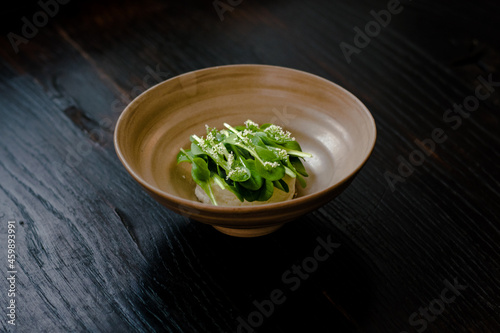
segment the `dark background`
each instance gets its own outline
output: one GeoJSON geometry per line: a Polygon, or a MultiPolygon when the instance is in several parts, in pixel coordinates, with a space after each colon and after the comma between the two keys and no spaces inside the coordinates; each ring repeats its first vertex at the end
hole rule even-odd
{"type": "Polygon", "coordinates": [[[1,5],[2,33],[0,40],[0,258],[2,276],[7,276],[7,220],[16,220],[17,310],[16,328],[6,323],[7,283],[3,277],[0,283],[0,331],[30,332],[236,332],[239,317],[246,319],[257,308],[252,302],[269,300],[273,289],[283,290],[286,298],[256,330],[260,332],[500,332],[499,174],[500,86],[454,129],[442,119],[444,112],[475,93],[479,76],[500,82],[500,6],[497,1],[402,1],[403,10],[348,63],[338,45],[342,42],[353,44],[355,26],[362,28],[373,19],[369,11],[386,9],[388,1],[243,1],[220,19],[211,1],[72,1],[60,6],[56,14],[15,53],[6,35],[10,32],[21,35],[24,15],[30,22],[40,7],[36,2],[18,2],[1,5]],[[240,239],[223,235],[211,227],[173,213],[157,204],[133,181],[117,159],[112,143],[114,124],[126,104],[141,91],[162,80],[199,68],[240,63],[272,64],[303,70],[333,81],[355,94],[373,113],[379,134],[373,154],[351,186],[339,198],[268,236],[254,239],[240,239]],[[387,172],[398,174],[399,156],[407,160],[418,147],[413,140],[430,138],[435,128],[442,128],[448,138],[392,192],[386,178],[387,172]],[[292,292],[281,275],[313,254],[319,236],[341,246],[292,292]],[[447,286],[445,280],[467,287],[442,310],[436,300],[447,286]],[[150,72],[156,73],[155,82],[143,80],[150,72]],[[433,304],[435,313],[417,314],[433,304]]]}

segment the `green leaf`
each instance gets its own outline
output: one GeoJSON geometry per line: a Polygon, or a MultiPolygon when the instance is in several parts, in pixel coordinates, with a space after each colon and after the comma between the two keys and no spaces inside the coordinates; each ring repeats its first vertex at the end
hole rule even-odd
{"type": "Polygon", "coordinates": [[[244,200],[243,196],[237,191],[235,186],[232,186],[228,184],[225,180],[225,178],[221,177],[220,176],[216,174],[212,174],[212,176],[216,182],[221,183],[222,183],[225,189],[228,190],[234,194],[239,200],[239,201],[243,202],[244,200]]]}
{"type": "Polygon", "coordinates": [[[263,181],[262,177],[260,175],[257,171],[255,167],[255,163],[254,160],[244,160],[244,163],[251,173],[251,177],[247,180],[243,182],[241,182],[241,185],[247,189],[252,190],[257,190],[262,187],[263,181]]]}
{"type": "Polygon", "coordinates": [[[201,158],[197,157],[192,160],[192,168],[191,172],[193,179],[196,182],[205,182],[209,180],[210,178],[210,172],[208,168],[207,162],[201,158]]]}
{"type": "Polygon", "coordinates": [[[204,181],[198,182],[197,180],[197,183],[205,192],[207,194],[213,205],[217,206],[218,204],[215,198],[211,187],[209,182],[208,181],[204,181]]]}
{"type": "Polygon", "coordinates": [[[266,142],[263,140],[266,140],[267,136],[265,133],[261,132],[257,132],[252,138],[251,141],[254,145],[266,148],[266,142]]]}
{"type": "Polygon", "coordinates": [[[256,170],[261,177],[266,179],[272,181],[278,180],[283,178],[285,174],[285,168],[280,164],[278,167],[264,166],[259,160],[255,160],[255,164],[256,170]]]}
{"type": "MultiPolygon", "coordinates": [[[[306,182],[304,178],[302,176],[296,169],[294,165],[292,164],[291,159],[294,159],[294,157],[289,157],[286,161],[286,166],[294,172],[296,177],[299,182],[300,186],[304,188],[306,187],[306,182]]],[[[303,166],[299,159],[297,157],[297,159],[303,167],[303,166]]],[[[305,170],[304,171],[305,173],[305,170]]]]}
{"type": "Polygon", "coordinates": [[[191,160],[188,156],[187,154],[189,154],[189,151],[182,151],[181,149],[177,155],[177,164],[181,163],[182,162],[190,162],[191,160]]]}
{"type": "Polygon", "coordinates": [[[207,161],[209,171],[212,173],[218,174],[218,170],[219,166],[213,159],[209,158],[208,157],[207,155],[203,155],[203,156],[199,158],[202,158],[207,161]]]}
{"type": "Polygon", "coordinates": [[[273,181],[273,183],[274,187],[278,188],[278,189],[287,193],[289,192],[289,187],[287,183],[282,179],[281,179],[277,181],[273,181]]]}
{"type": "Polygon", "coordinates": [[[246,160],[252,158],[251,155],[248,150],[240,148],[240,147],[234,145],[230,145],[230,150],[233,151],[236,157],[240,158],[240,157],[246,160]]]}
{"type": "Polygon", "coordinates": [[[260,201],[265,201],[269,200],[272,196],[274,192],[274,187],[273,182],[268,180],[264,180],[264,184],[259,191],[259,194],[257,200],[260,201]]]}
{"type": "Polygon", "coordinates": [[[259,191],[252,191],[245,188],[240,184],[242,183],[235,183],[235,188],[238,193],[247,201],[252,202],[258,199],[259,193],[259,191]]]}
{"type": "Polygon", "coordinates": [[[299,183],[303,189],[304,188],[306,187],[306,182],[304,178],[299,174],[297,174],[297,177],[296,177],[299,182],[299,183]]]}
{"type": "Polygon", "coordinates": [[[283,146],[282,147],[287,150],[291,150],[302,151],[300,146],[298,142],[294,140],[289,140],[291,141],[287,141],[281,145],[283,146]]]}
{"type": "Polygon", "coordinates": [[[206,154],[199,146],[199,145],[194,142],[192,142],[191,145],[191,153],[196,156],[197,155],[206,155],[206,154]]]}
{"type": "Polygon", "coordinates": [[[231,133],[230,135],[223,139],[224,144],[238,145],[240,144],[240,140],[236,133],[231,133]]]}
{"type": "Polygon", "coordinates": [[[271,150],[270,149],[259,146],[255,146],[255,150],[262,161],[272,162],[276,162],[279,161],[279,160],[274,152],[271,150]]]}
{"type": "Polygon", "coordinates": [[[237,182],[244,182],[250,179],[251,177],[251,171],[240,161],[243,159],[235,159],[233,163],[232,169],[237,171],[232,172],[234,173],[229,172],[228,174],[230,175],[229,178],[234,181],[237,182]]]}
{"type": "Polygon", "coordinates": [[[217,166],[217,170],[216,170],[218,175],[223,179],[226,179],[226,173],[224,169],[218,165],[217,166]]]}
{"type": "Polygon", "coordinates": [[[302,162],[298,157],[293,157],[293,156],[289,158],[290,162],[293,166],[296,172],[305,177],[308,177],[308,173],[307,173],[305,168],[302,162]]]}
{"type": "Polygon", "coordinates": [[[282,146],[287,152],[290,156],[302,157],[303,158],[308,158],[312,157],[312,154],[308,153],[302,152],[300,145],[295,141],[286,141],[282,146]]]}
{"type": "Polygon", "coordinates": [[[197,157],[193,158],[190,158],[192,165],[191,174],[193,179],[205,192],[209,197],[213,205],[218,205],[215,198],[210,185],[211,172],[209,171],[207,163],[204,159],[197,157]]]}
{"type": "Polygon", "coordinates": [[[267,135],[267,133],[263,132],[259,132],[255,133],[253,140],[257,141],[258,140],[264,144],[265,145],[272,147],[279,148],[284,148],[279,143],[267,135]]]}
{"type": "Polygon", "coordinates": [[[241,193],[239,193],[235,186],[231,186],[229,185],[225,188],[227,189],[233,193],[239,200],[241,202],[245,201],[244,200],[244,199],[241,193]]]}

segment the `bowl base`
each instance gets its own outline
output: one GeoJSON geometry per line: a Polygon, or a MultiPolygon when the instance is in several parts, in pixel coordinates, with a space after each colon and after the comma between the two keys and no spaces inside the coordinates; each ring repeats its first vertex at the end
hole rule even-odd
{"type": "Polygon", "coordinates": [[[275,225],[266,227],[256,228],[248,228],[244,229],[240,228],[232,228],[217,226],[213,226],[215,229],[227,235],[238,237],[243,237],[247,238],[263,236],[271,233],[277,230],[283,226],[283,224],[278,224],[280,225],[275,225]]]}

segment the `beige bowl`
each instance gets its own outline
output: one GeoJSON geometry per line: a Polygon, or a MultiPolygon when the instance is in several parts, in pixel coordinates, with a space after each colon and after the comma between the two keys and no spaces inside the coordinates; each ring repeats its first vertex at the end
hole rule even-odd
{"type": "Polygon", "coordinates": [[[217,230],[233,236],[250,237],[263,235],[274,231],[282,225],[329,202],[345,189],[368,159],[376,141],[376,129],[374,120],[367,108],[352,94],[332,82],[311,74],[281,67],[258,65],[230,65],[199,70],[174,77],[151,88],[132,101],[122,113],[116,125],[114,140],[117,155],[127,170],[159,203],[176,212],[214,226],[217,230]],[[308,171],[307,187],[303,189],[298,186],[298,197],[290,201],[247,207],[219,207],[198,202],[194,193],[195,185],[190,176],[190,165],[186,163],[176,164],[176,156],[180,148],[189,148],[189,138],[191,134],[205,135],[205,123],[212,127],[223,128],[223,122],[239,126],[248,118],[260,124],[270,122],[281,126],[290,131],[305,151],[314,155],[303,163],[308,171]]]}

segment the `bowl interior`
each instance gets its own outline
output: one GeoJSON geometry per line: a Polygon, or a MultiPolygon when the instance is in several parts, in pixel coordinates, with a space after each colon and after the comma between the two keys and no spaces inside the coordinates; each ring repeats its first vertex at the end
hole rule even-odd
{"type": "Polygon", "coordinates": [[[211,127],[223,128],[224,121],[234,126],[250,119],[260,124],[269,122],[279,125],[290,132],[302,146],[302,150],[314,154],[304,164],[308,172],[307,187],[303,189],[298,186],[299,196],[304,197],[327,189],[340,183],[358,170],[368,157],[373,147],[376,133],[373,118],[363,104],[354,96],[342,88],[322,78],[306,73],[281,67],[254,65],[237,65],[211,68],[185,74],[166,81],[148,90],[131,103],[123,113],[117,125],[115,136],[118,154],[131,174],[142,183],[167,195],[195,201],[194,190],[195,185],[190,176],[190,165],[186,163],[176,164],[176,157],[181,147],[190,148],[189,136],[193,134],[205,135],[205,123],[211,127]]]}

